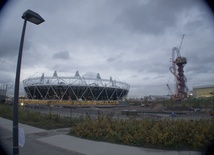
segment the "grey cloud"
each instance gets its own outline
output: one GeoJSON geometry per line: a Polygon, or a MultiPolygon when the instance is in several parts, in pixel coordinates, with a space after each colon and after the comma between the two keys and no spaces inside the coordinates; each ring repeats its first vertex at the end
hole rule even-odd
{"type": "Polygon", "coordinates": [[[129,8],[123,12],[119,18],[117,19],[119,20],[123,23],[125,27],[137,33],[139,32],[143,33],[143,32],[147,33],[158,34],[163,34],[166,28],[175,24],[176,18],[171,14],[167,13],[167,11],[161,6],[155,5],[158,4],[153,2],[155,1],[149,1],[148,4],[145,5],[141,5],[137,4],[131,8],[129,8]]]}
{"type": "MultiPolygon", "coordinates": [[[[6,58],[11,57],[9,58],[17,57],[19,50],[19,46],[21,37],[19,35],[16,35],[14,31],[7,33],[1,35],[6,36],[8,37],[0,38],[0,47],[1,47],[0,49],[1,57],[8,57],[6,58]]],[[[30,48],[30,44],[32,44],[27,40],[25,40],[24,47],[23,46],[23,51],[28,50],[30,48]]]]}
{"type": "Polygon", "coordinates": [[[14,76],[15,78],[15,72],[11,72],[11,70],[7,71],[1,71],[0,78],[0,83],[13,83],[15,80],[14,76]]]}
{"type": "Polygon", "coordinates": [[[66,73],[73,76],[78,69],[81,75],[90,76],[95,76],[99,72],[102,78],[111,76],[115,76],[131,84],[130,95],[139,96],[153,94],[161,94],[167,93],[167,89],[161,86],[167,83],[167,76],[170,75],[170,80],[174,82],[173,75],[169,72],[171,52],[172,47],[179,45],[182,34],[186,34],[181,50],[181,55],[186,57],[188,62],[184,69],[186,75],[189,80],[187,84],[191,86],[198,83],[213,83],[213,74],[214,70],[213,65],[214,55],[212,54],[214,35],[213,22],[209,13],[201,4],[201,0],[154,0],[150,1],[134,0],[109,0],[85,1],[67,0],[60,2],[49,0],[37,0],[36,2],[32,1],[26,1],[25,3],[21,1],[11,2],[9,6],[0,17],[0,59],[1,63],[0,68],[0,81],[13,81],[15,72],[18,51],[23,21],[21,16],[24,11],[29,8],[39,13],[46,21],[40,25],[36,26],[30,23],[27,26],[23,54],[21,78],[30,76],[36,72],[41,73],[46,71],[52,74],[55,70],[66,73]]]}
{"type": "Polygon", "coordinates": [[[124,57],[126,57],[126,54],[122,52],[117,53],[117,51],[115,51],[115,53],[106,58],[106,62],[109,63],[115,63],[113,62],[117,63],[121,63],[120,62],[124,57]]]}
{"type": "Polygon", "coordinates": [[[81,76],[85,77],[94,78],[98,75],[97,74],[96,72],[87,72],[81,76]]]}
{"type": "Polygon", "coordinates": [[[115,57],[109,57],[109,59],[108,57],[106,61],[109,62],[113,62],[117,60],[119,58],[115,57]]]}
{"type": "Polygon", "coordinates": [[[70,58],[69,52],[67,51],[60,51],[62,52],[54,53],[52,57],[54,58],[52,59],[59,59],[66,60],[70,58]]]}
{"type": "MultiPolygon", "coordinates": [[[[191,0],[186,1],[184,0],[177,1],[167,0],[156,0],[152,1],[148,1],[146,4],[136,3],[125,9],[123,11],[119,17],[118,18],[119,21],[128,29],[133,32],[140,33],[146,33],[159,35],[164,34],[167,29],[175,27],[177,23],[176,22],[180,20],[178,15],[184,11],[185,9],[189,9],[194,7],[195,6],[193,1],[191,0]]],[[[200,2],[200,0],[197,1],[200,2]]]]}

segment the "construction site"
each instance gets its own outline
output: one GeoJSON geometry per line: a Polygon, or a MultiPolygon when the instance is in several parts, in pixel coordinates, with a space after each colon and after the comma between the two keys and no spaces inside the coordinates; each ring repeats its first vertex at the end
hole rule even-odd
{"type": "Polygon", "coordinates": [[[25,90],[29,99],[20,99],[20,105],[27,108],[40,110],[46,113],[51,110],[52,113],[63,115],[85,116],[88,115],[95,117],[99,114],[106,115],[106,116],[111,115],[117,118],[127,118],[132,117],[141,118],[145,117],[166,118],[177,118],[194,119],[209,118],[213,115],[212,112],[213,107],[212,105],[213,99],[211,98],[200,102],[192,100],[189,96],[189,90],[186,83],[187,79],[184,73],[184,68],[187,63],[187,59],[181,55],[181,48],[184,38],[183,34],[179,47],[172,47],[171,64],[169,70],[172,74],[174,79],[173,90],[167,83],[167,88],[170,93],[170,97],[166,96],[167,97],[158,98],[150,95],[151,98],[154,97],[155,99],[145,98],[140,100],[126,99],[130,85],[118,81],[114,81],[110,76],[110,80],[101,79],[100,75],[98,73],[96,78],[85,78],[80,76],[78,70],[73,78],[60,77],[58,76],[56,70],[53,77],[45,77],[44,74],[40,77],[36,78],[32,78],[24,80],[24,84],[25,90]],[[90,81],[92,82],[85,82],[90,81]]]}
{"type": "MultiPolygon", "coordinates": [[[[192,115],[195,118],[207,118],[213,115],[212,111],[213,109],[213,94],[208,91],[212,90],[212,86],[207,89],[206,93],[209,93],[209,98],[203,101],[193,100],[192,96],[189,97],[189,90],[186,83],[187,79],[184,73],[184,68],[187,63],[186,57],[181,56],[181,48],[184,37],[183,34],[179,47],[172,47],[171,64],[168,70],[172,73],[174,80],[173,89],[167,83],[167,88],[171,94],[169,95],[159,97],[152,95],[143,99],[126,99],[130,88],[129,84],[119,81],[113,80],[110,76],[110,79],[101,79],[99,72],[95,78],[88,78],[80,76],[78,70],[73,77],[64,77],[58,76],[57,71],[54,72],[53,76],[44,76],[44,72],[41,77],[33,77],[26,79],[23,81],[26,97],[19,100],[19,105],[32,110],[38,110],[45,113],[50,112],[62,115],[70,115],[71,111],[78,116],[89,114],[96,116],[99,112],[105,115],[123,116],[127,118],[130,117],[135,117],[139,118],[144,117],[171,118],[171,117],[182,118],[187,118],[192,115]]],[[[2,94],[6,97],[6,91],[2,94]]],[[[5,89],[1,88],[1,90],[7,90],[5,89]]]]}
{"type": "MultiPolygon", "coordinates": [[[[84,77],[80,76],[78,70],[73,77],[65,77],[59,76],[56,70],[52,76],[45,76],[43,72],[42,77],[33,77],[23,80],[24,89],[26,94],[27,99],[23,100],[22,99],[22,103],[27,104],[58,105],[56,104],[67,105],[118,105],[127,98],[128,93],[130,88],[130,85],[126,83],[112,79],[112,77],[109,79],[102,79],[98,72],[96,77],[84,77]]],[[[172,100],[177,101],[182,101],[187,99],[188,95],[188,88],[186,84],[187,80],[186,76],[184,74],[184,67],[187,63],[187,59],[181,55],[180,51],[184,37],[183,34],[179,48],[174,46],[172,49],[171,66],[168,68],[173,75],[174,80],[173,89],[171,89],[167,83],[167,87],[170,93],[172,100]]]]}
{"type": "Polygon", "coordinates": [[[62,117],[87,117],[96,118],[99,116],[107,116],[111,117],[115,119],[128,119],[132,118],[139,119],[144,118],[167,119],[189,119],[193,120],[198,119],[211,119],[213,116],[213,106],[208,100],[196,104],[195,102],[186,101],[181,103],[167,101],[163,102],[152,102],[145,103],[143,102],[139,104],[127,101],[127,104],[118,103],[120,104],[97,105],[99,104],[90,105],[76,104],[70,105],[66,104],[62,105],[45,105],[21,104],[19,108],[25,108],[30,110],[48,114],[54,114],[58,115],[62,117]]]}

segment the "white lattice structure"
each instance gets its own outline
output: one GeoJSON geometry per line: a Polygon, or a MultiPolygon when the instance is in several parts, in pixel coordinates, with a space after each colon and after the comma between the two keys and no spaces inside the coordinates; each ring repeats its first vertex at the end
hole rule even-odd
{"type": "Polygon", "coordinates": [[[101,78],[98,72],[96,78],[88,78],[82,77],[80,76],[78,70],[76,73],[74,77],[60,77],[58,76],[56,71],[55,71],[52,77],[45,77],[43,73],[41,77],[36,77],[25,79],[23,82],[24,87],[26,94],[29,99],[40,99],[47,100],[51,99],[66,100],[95,100],[93,101],[102,100],[100,101],[118,100],[123,98],[126,97],[129,91],[130,87],[130,85],[126,83],[119,81],[113,80],[110,76],[110,79],[101,79],[101,78]]]}

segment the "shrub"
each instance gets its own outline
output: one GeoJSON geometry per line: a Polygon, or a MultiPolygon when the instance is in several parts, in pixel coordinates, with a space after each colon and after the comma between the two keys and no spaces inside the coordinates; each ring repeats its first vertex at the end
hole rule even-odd
{"type": "MultiPolygon", "coordinates": [[[[65,117],[63,118],[58,115],[54,114],[48,115],[50,114],[43,114],[39,112],[30,111],[30,110],[23,108],[19,108],[19,122],[25,124],[45,129],[53,129],[60,128],[71,127],[75,124],[80,121],[82,121],[82,118],[69,118],[65,117]]],[[[12,113],[13,107],[9,105],[1,104],[0,105],[0,116],[12,120],[12,113]]]]}
{"type": "Polygon", "coordinates": [[[88,118],[84,121],[75,125],[73,129],[71,130],[71,134],[81,137],[86,138],[97,140],[103,140],[111,142],[120,143],[130,145],[140,146],[147,147],[169,149],[185,149],[200,150],[207,146],[214,136],[214,131],[213,120],[194,120],[196,121],[188,120],[167,120],[149,119],[135,120],[137,119],[121,120],[114,120],[103,116],[96,119],[92,119],[88,118]]]}

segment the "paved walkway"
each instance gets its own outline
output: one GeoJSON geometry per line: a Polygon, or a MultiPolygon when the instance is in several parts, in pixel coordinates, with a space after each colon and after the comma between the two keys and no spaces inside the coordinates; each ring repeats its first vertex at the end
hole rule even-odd
{"type": "MultiPolygon", "coordinates": [[[[137,155],[201,155],[201,153],[200,152],[192,151],[172,151],[156,149],[150,149],[138,147],[129,146],[125,145],[114,144],[105,142],[101,142],[83,139],[67,135],[68,129],[49,130],[45,130],[26,125],[22,124],[19,124],[19,127],[24,129],[26,135],[26,139],[31,136],[31,137],[34,136],[39,142],[48,144],[49,145],[61,148],[66,150],[75,152],[80,155],[132,155],[130,154],[137,155]]],[[[8,130],[12,131],[12,121],[7,119],[6,119],[0,117],[0,126],[8,130]]]]}

